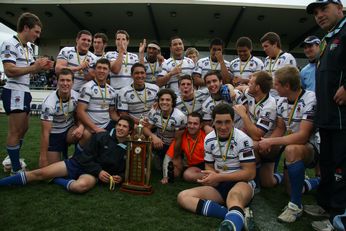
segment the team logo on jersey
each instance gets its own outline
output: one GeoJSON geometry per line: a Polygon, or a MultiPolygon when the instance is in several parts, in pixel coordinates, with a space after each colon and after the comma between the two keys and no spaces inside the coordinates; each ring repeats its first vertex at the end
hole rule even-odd
{"type": "Polygon", "coordinates": [[[252,157],[254,156],[253,151],[252,149],[247,149],[249,150],[244,150],[243,153],[243,158],[252,157]]]}
{"type": "Polygon", "coordinates": [[[135,94],[131,94],[130,96],[131,100],[133,100],[135,96],[133,95],[135,94]]]}
{"type": "Polygon", "coordinates": [[[9,58],[11,56],[10,53],[11,53],[10,49],[10,45],[6,45],[8,46],[5,46],[5,49],[4,54],[5,58],[9,58]]]}
{"type": "Polygon", "coordinates": [[[86,89],[84,86],[81,90],[80,95],[81,98],[84,98],[85,97],[86,89]]]}
{"type": "Polygon", "coordinates": [[[72,54],[70,54],[69,57],[70,60],[73,59],[74,55],[72,54]]]}
{"type": "Polygon", "coordinates": [[[237,63],[234,63],[233,67],[235,68],[239,65],[237,63]]]}
{"type": "Polygon", "coordinates": [[[172,63],[172,67],[175,67],[176,64],[174,63],[172,63]]]}
{"type": "Polygon", "coordinates": [[[43,115],[43,117],[46,121],[49,117],[49,108],[45,108],[43,115]]]}
{"type": "Polygon", "coordinates": [[[147,92],[149,96],[152,95],[151,91],[149,91],[147,92]]]}
{"type": "Polygon", "coordinates": [[[213,144],[211,144],[211,150],[214,150],[215,149],[215,145],[213,144]]]}
{"type": "Polygon", "coordinates": [[[134,57],[130,56],[130,60],[133,60],[133,58],[134,57]]]}
{"type": "Polygon", "coordinates": [[[340,42],[339,38],[336,38],[336,40],[335,38],[330,46],[330,51],[332,51],[338,47],[340,43],[340,42]]]}
{"type": "Polygon", "coordinates": [[[210,110],[213,111],[215,106],[213,104],[211,107],[210,105],[210,110]]]}
{"type": "Polygon", "coordinates": [[[158,118],[156,117],[154,117],[153,120],[154,123],[157,123],[158,122],[158,118]]]}
{"type": "Polygon", "coordinates": [[[95,94],[98,94],[98,89],[95,88],[94,91],[95,94]]]}
{"type": "Polygon", "coordinates": [[[249,102],[249,106],[252,106],[253,102],[251,99],[249,102]]]}
{"type": "Polygon", "coordinates": [[[250,63],[250,67],[253,67],[254,64],[252,63],[250,63]]]}

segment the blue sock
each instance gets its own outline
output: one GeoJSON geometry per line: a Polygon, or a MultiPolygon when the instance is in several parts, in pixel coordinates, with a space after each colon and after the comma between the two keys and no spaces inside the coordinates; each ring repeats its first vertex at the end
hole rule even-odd
{"type": "Polygon", "coordinates": [[[274,178],[276,179],[277,183],[277,185],[281,184],[283,181],[284,176],[283,175],[282,173],[274,173],[274,178]]]}
{"type": "Polygon", "coordinates": [[[20,153],[19,154],[20,149],[20,145],[18,144],[14,146],[7,146],[7,151],[10,158],[12,167],[12,171],[16,172],[17,171],[21,169],[21,167],[19,159],[20,153]]]}
{"type": "Polygon", "coordinates": [[[81,154],[83,152],[83,148],[81,147],[79,143],[75,145],[75,150],[74,155],[76,155],[76,156],[81,154]]]}
{"type": "Polygon", "coordinates": [[[52,182],[58,185],[63,186],[68,192],[69,190],[70,184],[76,180],[70,179],[66,179],[61,177],[57,177],[53,179],[52,182]]]}
{"type": "Polygon", "coordinates": [[[221,218],[219,219],[224,219],[227,212],[228,212],[227,208],[213,201],[209,200],[204,200],[200,199],[197,205],[196,212],[197,214],[206,216],[210,217],[221,218]]]}
{"type": "Polygon", "coordinates": [[[234,225],[236,229],[235,231],[241,231],[244,225],[245,218],[244,217],[244,212],[240,207],[234,206],[229,209],[229,211],[226,215],[224,220],[226,221],[230,221],[234,225]]]}
{"type": "Polygon", "coordinates": [[[319,185],[320,181],[320,177],[316,177],[316,178],[305,179],[304,182],[304,187],[305,191],[303,192],[309,192],[309,191],[317,189],[317,188],[319,185]]]}
{"type": "Polygon", "coordinates": [[[18,172],[20,173],[12,176],[11,176],[0,179],[0,186],[18,185],[24,185],[28,182],[27,181],[26,177],[25,172],[18,172]]]}
{"type": "Polygon", "coordinates": [[[305,173],[305,169],[304,162],[301,160],[287,165],[287,167],[291,189],[291,202],[295,204],[296,204],[300,209],[302,205],[301,203],[302,193],[304,181],[305,173]]]}

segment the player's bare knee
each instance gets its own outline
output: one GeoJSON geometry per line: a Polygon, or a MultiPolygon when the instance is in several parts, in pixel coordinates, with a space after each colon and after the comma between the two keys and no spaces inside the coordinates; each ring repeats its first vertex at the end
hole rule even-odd
{"type": "Polygon", "coordinates": [[[70,191],[72,191],[76,193],[84,193],[86,192],[91,188],[90,183],[86,182],[80,182],[77,181],[73,182],[70,186],[70,191]]]}
{"type": "Polygon", "coordinates": [[[189,190],[185,190],[183,191],[182,191],[178,194],[177,199],[178,204],[182,206],[189,200],[190,195],[189,190]]]}
{"type": "Polygon", "coordinates": [[[288,164],[293,163],[299,160],[302,160],[303,158],[302,152],[300,148],[296,145],[290,145],[286,146],[284,153],[285,153],[285,155],[286,163],[288,164]]]}

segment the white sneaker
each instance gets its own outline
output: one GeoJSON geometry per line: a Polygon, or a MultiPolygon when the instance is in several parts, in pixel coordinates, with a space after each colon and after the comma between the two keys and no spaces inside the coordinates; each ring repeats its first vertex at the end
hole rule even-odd
{"type": "Polygon", "coordinates": [[[329,215],[323,208],[318,205],[305,205],[304,207],[304,211],[308,214],[313,216],[322,217],[329,217],[329,215]]]}
{"type": "MultiPolygon", "coordinates": [[[[12,171],[12,168],[11,161],[8,155],[7,155],[3,161],[2,163],[4,167],[4,172],[7,172],[8,173],[12,171]]],[[[20,157],[20,162],[22,170],[26,170],[27,165],[22,157],[21,159],[20,157]]]]}
{"type": "Polygon", "coordinates": [[[244,227],[245,231],[250,231],[255,230],[255,226],[253,212],[251,208],[250,207],[246,207],[244,210],[245,216],[245,220],[244,227]]]}
{"type": "Polygon", "coordinates": [[[302,215],[303,209],[304,208],[299,208],[298,206],[291,202],[289,202],[287,206],[283,209],[283,212],[277,217],[278,221],[283,222],[291,223],[296,221],[296,219],[302,215]]]}
{"type": "Polygon", "coordinates": [[[333,231],[334,229],[333,225],[332,225],[328,219],[327,220],[319,221],[315,221],[311,223],[312,226],[314,230],[319,231],[333,231]]]}

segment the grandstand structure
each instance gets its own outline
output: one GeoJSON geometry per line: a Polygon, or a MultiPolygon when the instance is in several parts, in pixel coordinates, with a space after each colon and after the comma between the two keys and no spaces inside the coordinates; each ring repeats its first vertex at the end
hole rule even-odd
{"type": "Polygon", "coordinates": [[[254,53],[259,56],[264,56],[259,39],[266,32],[273,31],[279,34],[282,39],[283,49],[292,53],[298,58],[304,57],[299,45],[306,36],[312,34],[322,37],[323,33],[315,23],[314,19],[305,12],[304,1],[291,1],[290,5],[282,3],[278,4],[271,0],[256,1],[245,0],[241,1],[231,0],[177,0],[173,1],[165,0],[120,0],[116,1],[108,0],[62,0],[58,1],[40,0],[2,0],[0,4],[1,9],[0,16],[0,21],[14,30],[16,21],[19,15],[27,10],[38,15],[44,24],[43,32],[39,41],[40,53],[55,57],[61,47],[74,44],[76,32],[85,28],[93,33],[100,32],[106,33],[111,40],[107,50],[114,50],[114,34],[117,29],[124,29],[128,31],[131,37],[130,46],[130,51],[137,51],[139,42],[144,38],[148,40],[156,40],[160,42],[165,56],[169,56],[168,41],[171,36],[177,34],[183,38],[186,47],[193,46],[202,51],[208,51],[209,40],[214,37],[221,37],[226,42],[226,55],[235,55],[235,41],[241,36],[248,36],[254,41],[254,53]]]}

